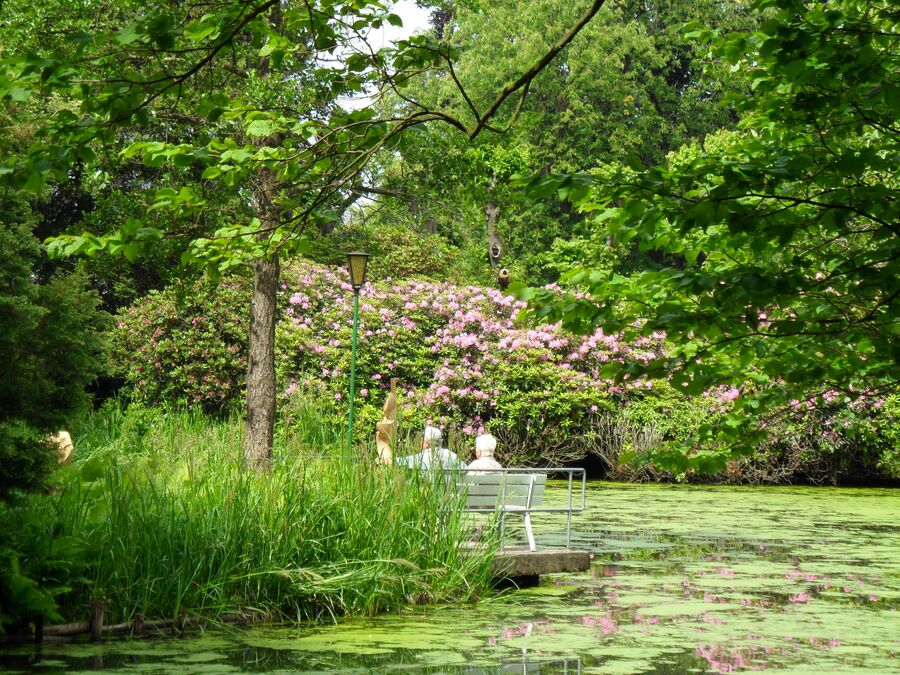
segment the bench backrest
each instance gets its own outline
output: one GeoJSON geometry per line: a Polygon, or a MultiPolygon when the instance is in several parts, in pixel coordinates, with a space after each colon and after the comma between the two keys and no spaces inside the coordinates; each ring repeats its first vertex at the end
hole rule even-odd
{"type": "Polygon", "coordinates": [[[459,489],[466,491],[465,509],[470,510],[482,510],[487,511],[505,507],[524,508],[534,508],[542,503],[547,474],[511,474],[498,473],[494,474],[469,474],[461,477],[457,482],[459,489]]]}

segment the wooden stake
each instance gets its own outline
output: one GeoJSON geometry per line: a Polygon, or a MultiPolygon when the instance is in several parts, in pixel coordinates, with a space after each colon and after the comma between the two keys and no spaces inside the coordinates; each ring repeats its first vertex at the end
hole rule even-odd
{"type": "Polygon", "coordinates": [[[91,641],[96,642],[100,641],[102,637],[105,606],[106,603],[102,600],[93,600],[91,607],[90,632],[91,636],[91,641]]]}

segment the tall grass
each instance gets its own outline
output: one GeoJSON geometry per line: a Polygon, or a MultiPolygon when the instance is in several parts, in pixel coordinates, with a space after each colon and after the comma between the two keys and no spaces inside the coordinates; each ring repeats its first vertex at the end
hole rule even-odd
{"type": "Polygon", "coordinates": [[[281,434],[273,472],[262,476],[241,469],[241,424],[236,421],[213,421],[193,412],[128,412],[110,405],[82,426],[77,437],[78,462],[62,471],[56,491],[37,502],[45,523],[52,523],[53,536],[76,552],[53,581],[69,588],[57,597],[64,617],[80,620],[93,599],[104,599],[109,620],[125,620],[140,612],[148,618],[172,618],[182,614],[215,617],[230,613],[301,620],[385,611],[410,602],[468,601],[483,592],[490,580],[490,544],[474,552],[459,548],[468,528],[459,509],[459,499],[441,478],[343,458],[341,452],[310,452],[303,433],[281,434]]]}

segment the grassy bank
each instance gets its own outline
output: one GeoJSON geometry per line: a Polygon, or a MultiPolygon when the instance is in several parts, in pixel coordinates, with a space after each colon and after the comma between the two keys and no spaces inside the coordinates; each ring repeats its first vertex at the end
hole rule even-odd
{"type": "Polygon", "coordinates": [[[301,426],[279,436],[273,472],[260,476],[241,469],[241,424],[234,421],[217,421],[189,412],[124,411],[111,405],[92,416],[76,434],[76,463],[61,470],[53,492],[33,499],[28,510],[18,511],[17,542],[25,566],[44,589],[55,589],[61,616],[66,621],[84,620],[92,600],[106,601],[107,622],[128,620],[139,612],[148,618],[171,618],[181,615],[211,617],[239,614],[298,620],[381,612],[412,602],[467,601],[487,588],[489,556],[461,556],[457,544],[467,528],[441,482],[360,461],[312,450],[309,440],[326,432],[301,426]]]}

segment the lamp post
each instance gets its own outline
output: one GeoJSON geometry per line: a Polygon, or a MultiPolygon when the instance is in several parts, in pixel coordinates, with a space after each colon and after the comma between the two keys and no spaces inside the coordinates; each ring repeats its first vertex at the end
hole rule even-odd
{"type": "Polygon", "coordinates": [[[352,447],[355,387],[355,371],[358,331],[359,297],[361,288],[364,284],[369,253],[354,250],[348,254],[348,268],[350,276],[350,282],[354,292],[353,319],[350,380],[348,426],[348,454],[352,447]]]}

